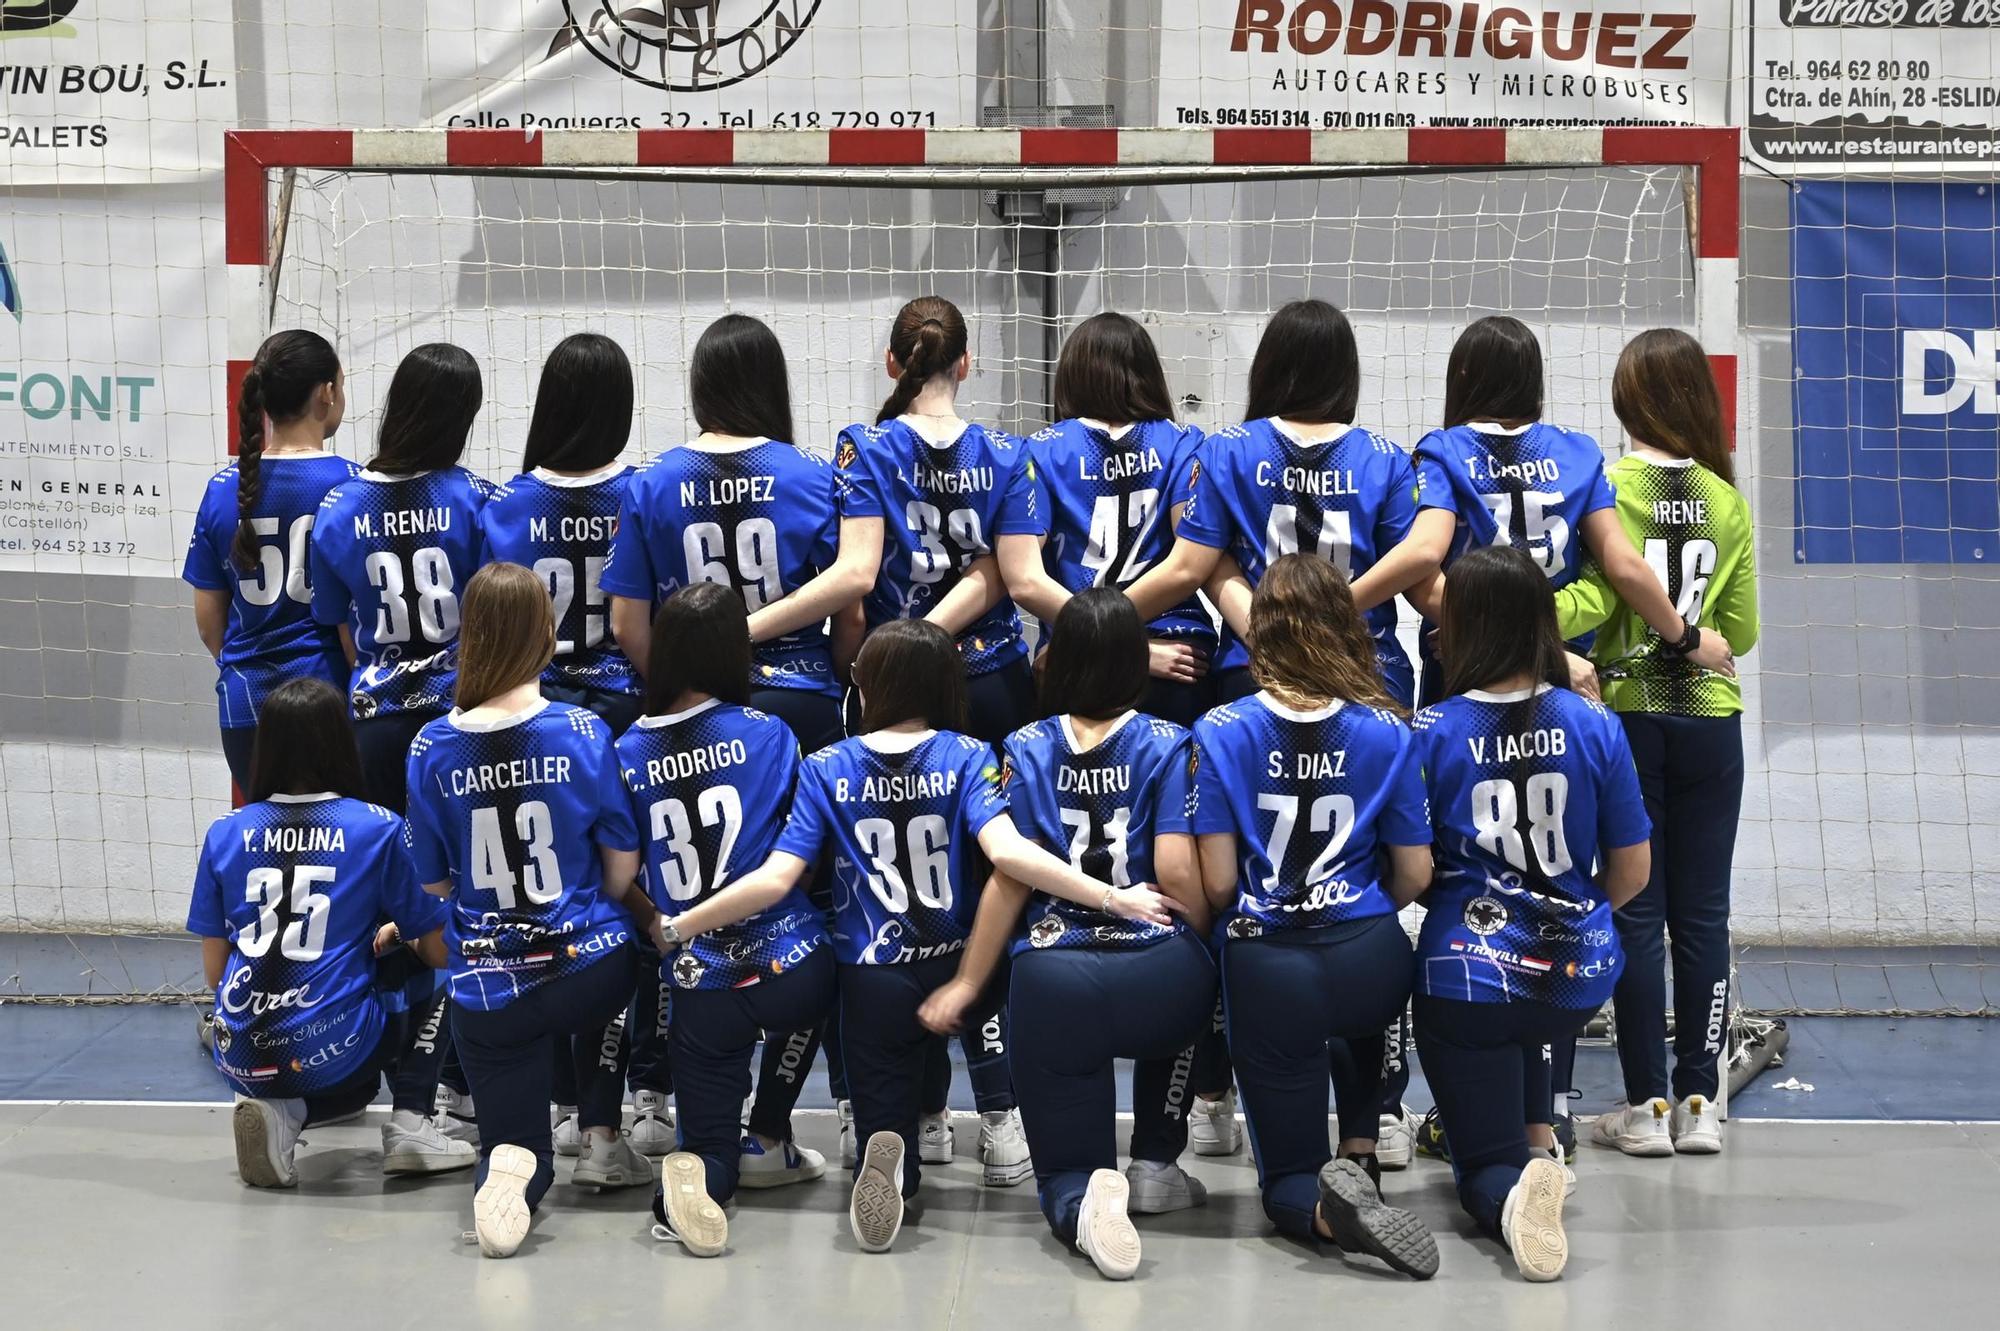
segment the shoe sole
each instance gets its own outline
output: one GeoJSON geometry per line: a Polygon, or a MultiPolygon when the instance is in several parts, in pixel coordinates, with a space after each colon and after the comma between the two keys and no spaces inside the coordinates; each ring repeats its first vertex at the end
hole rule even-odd
{"type": "Polygon", "coordinates": [[[827,1170],[825,1164],[819,1164],[762,1173],[745,1170],[739,1172],[738,1188],[753,1190],[771,1189],[820,1180],[827,1170]]]}
{"type": "Polygon", "coordinates": [[[1686,1135],[1674,1141],[1673,1147],[1674,1153],[1686,1155],[1716,1155],[1722,1152],[1722,1144],[1719,1136],[1706,1136],[1692,1137],[1686,1135]]]}
{"type": "Polygon", "coordinates": [[[600,1173],[589,1168],[586,1158],[573,1169],[570,1181],[573,1186],[584,1186],[605,1189],[619,1189],[652,1184],[656,1181],[649,1168],[636,1176],[628,1174],[622,1169],[600,1173]]]}
{"type": "Polygon", "coordinates": [[[948,1145],[941,1147],[920,1143],[918,1154],[919,1161],[924,1164],[947,1165],[955,1161],[955,1146],[948,1145]]]}
{"type": "Polygon", "coordinates": [[[1509,1242],[1519,1273],[1531,1283],[1557,1280],[1566,1266],[1568,1251],[1562,1216],[1565,1197],[1565,1182],[1562,1167],[1550,1158],[1535,1158],[1525,1167],[1519,1185],[1521,1194],[1516,1206],[1509,1242]]]}
{"type": "Polygon", "coordinates": [[[1381,1151],[1378,1144],[1377,1160],[1380,1168],[1386,1172],[1400,1172],[1409,1168],[1412,1162],[1412,1153],[1408,1151],[1394,1153],[1381,1151]]]}
{"type": "Polygon", "coordinates": [[[475,1194],[474,1215],[476,1231],[482,1254],[490,1258],[508,1258],[516,1252],[529,1232],[532,1216],[524,1195],[536,1170],[536,1158],[529,1150],[516,1145],[504,1144],[494,1148],[489,1158],[487,1179],[475,1194]]]}
{"type": "Polygon", "coordinates": [[[982,1164],[982,1181],[984,1186],[998,1188],[1013,1187],[1030,1177],[1033,1172],[1032,1159],[1009,1165],[982,1164]]]}
{"type": "Polygon", "coordinates": [[[249,1186],[274,1189],[295,1186],[296,1178],[286,1179],[274,1161],[268,1119],[255,1103],[244,1101],[235,1105],[232,1116],[232,1126],[239,1176],[249,1186]]]}
{"type": "Polygon", "coordinates": [[[725,1211],[709,1196],[706,1185],[706,1165],[700,1156],[685,1152],[674,1152],[663,1159],[661,1185],[669,1224],[683,1247],[697,1257],[715,1257],[726,1249],[728,1237],[728,1224],[725,1211]]]}
{"type": "Polygon", "coordinates": [[[1190,1144],[1196,1155],[1214,1157],[1235,1155],[1241,1149],[1241,1134],[1232,1128],[1226,1139],[1204,1140],[1191,1135],[1190,1144]]]}
{"type": "Polygon", "coordinates": [[[1675,1154],[1675,1144],[1665,1136],[1632,1136],[1623,1134],[1599,1133],[1593,1131],[1592,1139],[1595,1144],[1615,1149],[1628,1156],[1638,1158],[1661,1158],[1675,1154]]]}
{"type": "Polygon", "coordinates": [[[1386,1206],[1380,1199],[1374,1183],[1362,1169],[1348,1161],[1331,1161],[1319,1173],[1319,1191],[1322,1216],[1336,1241],[1343,1249],[1371,1254],[1402,1273],[1424,1281],[1435,1275],[1440,1262],[1434,1237],[1421,1220],[1409,1212],[1386,1206]]]}
{"type": "Polygon", "coordinates": [[[904,1202],[898,1181],[903,1151],[902,1139],[894,1133],[882,1132],[870,1137],[852,1192],[849,1217],[851,1229],[858,1245],[866,1252],[886,1252],[899,1232],[904,1218],[904,1202]]]}
{"type": "Polygon", "coordinates": [[[1129,1188],[1126,1178],[1113,1170],[1099,1169],[1091,1173],[1079,1217],[1079,1245],[1103,1276],[1112,1280],[1129,1280],[1136,1274],[1141,1258],[1140,1238],[1128,1215],[1129,1188]]]}
{"type": "Polygon", "coordinates": [[[462,1155],[440,1155],[424,1152],[398,1152],[385,1154],[381,1170],[386,1175],[410,1175],[454,1172],[474,1167],[478,1158],[476,1150],[462,1155]]]}
{"type": "Polygon", "coordinates": [[[1197,1198],[1190,1189],[1180,1188],[1151,1189],[1134,1185],[1128,1176],[1127,1181],[1129,1192],[1127,1207],[1130,1214],[1155,1215],[1168,1214],[1205,1205],[1206,1195],[1197,1198]]]}

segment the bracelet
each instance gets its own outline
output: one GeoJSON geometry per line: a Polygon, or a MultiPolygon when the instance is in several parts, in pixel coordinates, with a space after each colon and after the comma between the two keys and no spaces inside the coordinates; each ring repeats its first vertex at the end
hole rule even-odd
{"type": "Polygon", "coordinates": [[[1686,656],[1698,647],[1701,631],[1696,622],[1684,618],[1684,632],[1678,640],[1670,643],[1663,642],[1663,649],[1674,656],[1686,656]]]}
{"type": "Polygon", "coordinates": [[[1099,908],[1101,913],[1109,914],[1114,894],[1115,888],[1106,886],[1099,908]]]}

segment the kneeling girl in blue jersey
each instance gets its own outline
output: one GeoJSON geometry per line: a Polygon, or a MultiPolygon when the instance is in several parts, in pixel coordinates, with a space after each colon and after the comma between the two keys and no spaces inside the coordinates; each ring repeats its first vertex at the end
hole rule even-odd
{"type": "MultiPolygon", "coordinates": [[[[351,1116],[373,1100],[385,1071],[407,1054],[415,1032],[411,1022],[388,1017],[376,990],[377,958],[404,941],[429,968],[444,965],[445,906],[421,891],[405,846],[403,819],[360,798],[360,766],[343,696],[326,680],[300,679],[281,685],[265,699],[245,792],[252,801],[215,822],[204,842],[186,927],[203,939],[204,972],[217,997],[213,1049],[217,1068],[238,1092],[232,1119],[239,1174],[250,1186],[289,1187],[298,1182],[293,1155],[302,1128],[351,1116]]],[[[385,1171],[431,1172],[472,1166],[472,1147],[441,1137],[425,1118],[427,1143],[385,1125],[385,1171]]]]}
{"type": "Polygon", "coordinates": [[[481,569],[466,587],[456,683],[457,708],[422,728],[409,753],[410,833],[417,870],[426,890],[452,901],[446,932],[451,961],[452,1027],[475,1100],[482,1155],[474,1211],[481,1250],[490,1257],[510,1256],[527,1236],[532,1212],[553,1180],[550,1102],[555,1052],[570,1049],[576,1070],[585,1150],[571,1178],[575,1184],[615,1187],[652,1183],[650,1165],[619,1134],[621,1087],[616,1061],[599,1058],[604,1030],[629,1004],[638,968],[632,940],[656,915],[644,892],[632,891],[640,843],[610,737],[602,721],[581,707],[545,700],[539,684],[556,642],[552,604],[544,584],[528,569],[504,562],[481,569]]]}
{"type": "Polygon", "coordinates": [[[1109,888],[1023,838],[1009,818],[997,759],[989,745],[957,732],[967,696],[957,646],[942,628],[922,621],[897,621],[871,633],[854,666],[866,733],[810,755],[801,768],[789,821],[764,865],[673,921],[682,946],[713,929],[748,918],[784,901],[823,852],[835,856],[831,945],[838,965],[841,1039],[861,1146],[850,1208],[850,1225],[864,1251],[886,1251],[902,1225],[905,1199],[916,1193],[925,1056],[934,1037],[918,1015],[927,998],[949,985],[946,1010],[956,1017],[982,1010],[981,995],[1002,955],[1019,896],[986,891],[981,856],[1001,875],[1119,916],[1167,924],[1171,905],[1148,887],[1109,888]],[[1001,911],[999,923],[974,931],[975,915],[1001,911]],[[959,965],[971,937],[979,949],[959,965]]]}
{"type": "Polygon", "coordinates": [[[754,1113],[746,1135],[739,1119],[751,1086],[750,1064],[760,1032],[812,1031],[823,1022],[835,999],[834,963],[822,918],[799,885],[753,916],[683,941],[675,920],[724,888],[733,874],[764,862],[784,825],[799,764],[799,745],[783,720],[748,708],[752,651],[742,599],[728,586],[699,582],[670,596],[653,625],[646,713],[617,745],[635,822],[645,838],[642,872],[661,919],[661,983],[672,991],[670,1037],[679,1113],[679,1148],[663,1162],[662,1193],[654,1199],[660,1237],[676,1239],[697,1256],[717,1255],[727,1242],[727,1223],[721,1208],[741,1186],[768,1187],[821,1177],[824,1158],[793,1143],[788,1122],[760,1125],[754,1113]]]}
{"type": "Polygon", "coordinates": [[[1623,962],[1612,911],[1642,890],[1650,874],[1650,828],[1625,732],[1606,709],[1571,692],[1550,583],[1527,554],[1502,544],[1475,550],[1455,563],[1445,585],[1441,644],[1449,698],[1417,715],[1414,726],[1441,858],[1421,936],[1414,1014],[1419,1048],[1450,1151],[1461,1203],[1482,1231],[1507,1243],[1524,1278],[1543,1282],[1561,1275],[1569,1251],[1561,1217],[1566,1180],[1558,1149],[1545,1129],[1533,1145],[1523,1123],[1546,1124],[1551,1112],[1550,1074],[1542,1047],[1573,1037],[1611,994],[1623,962]]]}
{"type": "Polygon", "coordinates": [[[1434,1241],[1417,1217],[1382,1205],[1376,1180],[1355,1156],[1373,1162],[1382,1030],[1401,1013],[1412,988],[1412,948],[1395,914],[1429,882],[1431,834],[1411,732],[1390,706],[1378,667],[1375,642],[1337,569],[1325,559],[1293,553],[1273,562],[1257,589],[1249,620],[1253,672],[1263,691],[1211,711],[1195,726],[1195,817],[1205,889],[1221,920],[1223,988],[1228,1039],[1242,1093],[1267,1215],[1284,1233],[1371,1254],[1418,1279],[1433,1275],[1438,1264],[1434,1241]],[[1351,1079],[1337,1087],[1342,1141],[1338,1160],[1327,1140],[1329,1041],[1353,1041],[1358,1055],[1336,1067],[1351,1079]]]}
{"type": "Polygon", "coordinates": [[[1049,718],[1019,729],[1005,742],[1002,777],[1019,830],[1109,888],[1154,881],[1184,909],[1184,923],[1120,918],[1061,897],[1037,893],[1027,903],[1027,929],[1014,937],[1009,1007],[1013,1041],[1011,1064],[1046,1217],[1059,1240],[1076,1246],[1112,1279],[1131,1277],[1141,1254],[1126,1212],[1159,1213],[1201,1204],[1206,1194],[1176,1163],[1186,1145],[1192,1045],[1208,1025],[1216,994],[1216,969],[1202,940],[1209,918],[1187,812],[1191,747],[1187,730],[1134,710],[1148,689],[1148,630],[1122,592],[1094,587],[1067,600],[1057,619],[1040,692],[1049,718]],[[1117,1169],[1114,1059],[1134,1059],[1132,1163],[1122,1178],[1117,1169]]]}

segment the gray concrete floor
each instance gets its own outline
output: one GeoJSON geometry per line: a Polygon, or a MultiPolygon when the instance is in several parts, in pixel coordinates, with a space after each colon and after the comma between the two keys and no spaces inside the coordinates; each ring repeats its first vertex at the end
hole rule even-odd
{"type": "MultiPolygon", "coordinates": [[[[458,1236],[471,1221],[468,1175],[387,1184],[376,1171],[379,1117],[308,1134],[296,1193],[252,1193],[234,1178],[225,1107],[0,1104],[0,1275],[10,1327],[398,1327],[554,1328],[589,1325],[756,1328],[1085,1326],[1099,1329],[1385,1324],[1493,1331],[1634,1325],[1706,1327],[1991,1327],[2000,1281],[1992,1240],[2000,1217],[2000,1125],[1734,1123],[1724,1157],[1640,1161],[1584,1147],[1570,1218],[1573,1260],[1561,1284],[1524,1286],[1498,1246],[1468,1237],[1444,1166],[1426,1161],[1388,1181],[1391,1199],[1418,1211],[1438,1230],[1444,1265],[1434,1282],[1418,1286],[1367,1262],[1313,1254],[1268,1232],[1245,1158],[1191,1161],[1212,1191],[1206,1210],[1141,1221],[1146,1260],[1135,1283],[1112,1286],[1050,1238],[1029,1188],[984,1190],[971,1160],[926,1172],[927,1211],[885,1257],[858,1254],[845,1227],[845,1189],[834,1180],[744,1199],[733,1211],[730,1252],[706,1263],[646,1237],[645,1192],[593,1195],[558,1184],[521,1255],[488,1262],[458,1236]]],[[[831,1117],[806,1115],[801,1136],[831,1153],[831,1117]]]]}

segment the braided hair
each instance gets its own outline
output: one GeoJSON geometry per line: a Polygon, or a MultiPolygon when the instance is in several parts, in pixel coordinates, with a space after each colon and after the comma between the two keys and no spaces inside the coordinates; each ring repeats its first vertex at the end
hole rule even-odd
{"type": "Polygon", "coordinates": [[[265,443],[265,420],[288,422],[302,416],[319,386],[337,381],[341,364],[329,341],[315,332],[295,329],[274,333],[262,343],[242,383],[238,400],[237,495],[239,521],[231,552],[231,562],[243,572],[257,568],[259,547],[251,520],[262,496],[261,462],[265,443]]]}
{"type": "Polygon", "coordinates": [[[905,413],[926,384],[937,375],[946,371],[967,353],[968,331],[961,311],[948,300],[934,295],[916,298],[903,306],[893,324],[888,351],[900,368],[896,385],[878,413],[876,424],[881,425],[905,413]]]}

